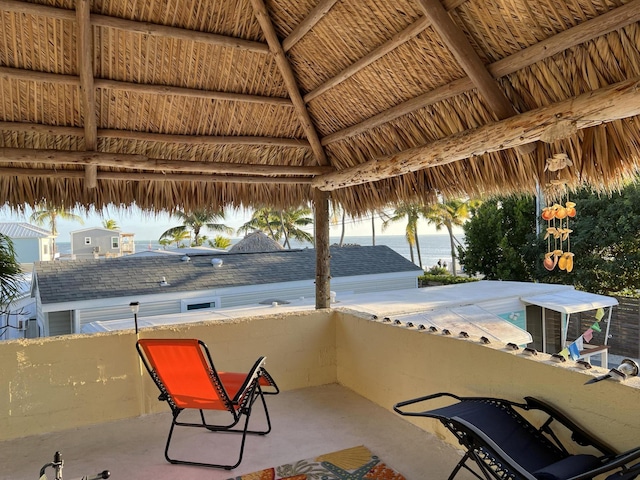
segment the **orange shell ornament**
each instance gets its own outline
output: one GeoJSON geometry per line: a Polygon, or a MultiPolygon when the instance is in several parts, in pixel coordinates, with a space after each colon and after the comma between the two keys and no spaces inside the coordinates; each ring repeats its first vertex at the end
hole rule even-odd
{"type": "Polygon", "coordinates": [[[573,263],[574,258],[574,254],[570,252],[565,252],[562,258],[566,258],[566,270],[567,272],[571,272],[573,270],[574,262],[573,263]]]}
{"type": "Polygon", "coordinates": [[[541,214],[542,219],[548,221],[553,219],[555,215],[555,214],[554,210],[550,207],[544,207],[541,214]]]}
{"type": "Polygon", "coordinates": [[[556,209],[555,213],[555,217],[559,219],[563,219],[567,217],[568,213],[567,209],[565,207],[561,206],[560,206],[556,209]]]}
{"type": "Polygon", "coordinates": [[[543,260],[543,264],[545,268],[549,271],[551,271],[556,267],[558,260],[558,256],[553,254],[555,253],[553,252],[549,252],[545,254],[545,259],[543,260]]]}
{"type": "Polygon", "coordinates": [[[570,201],[566,202],[566,206],[567,216],[571,217],[571,218],[575,217],[577,212],[575,206],[577,205],[573,202],[568,202],[570,201]]]}

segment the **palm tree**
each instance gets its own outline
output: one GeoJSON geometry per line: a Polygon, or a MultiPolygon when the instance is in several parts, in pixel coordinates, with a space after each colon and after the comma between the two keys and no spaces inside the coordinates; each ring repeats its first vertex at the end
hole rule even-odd
{"type": "Polygon", "coordinates": [[[340,207],[339,205],[335,204],[332,209],[332,214],[330,220],[331,224],[336,225],[339,221],[341,225],[341,233],[339,243],[339,247],[343,246],[345,233],[345,222],[346,214],[345,210],[340,207]]]}
{"type": "Polygon", "coordinates": [[[0,234],[0,312],[4,311],[4,307],[10,303],[19,291],[20,286],[19,281],[22,270],[16,258],[15,252],[12,240],[6,235],[0,234]]]}
{"type": "Polygon", "coordinates": [[[439,202],[428,207],[425,213],[425,217],[429,223],[434,224],[437,232],[444,226],[447,230],[449,235],[452,260],[452,275],[457,276],[456,265],[456,252],[455,243],[457,240],[453,233],[453,226],[462,226],[469,217],[471,207],[478,206],[480,201],[476,200],[465,201],[458,199],[453,199],[445,201],[439,202]]]}
{"type": "Polygon", "coordinates": [[[425,214],[425,207],[418,204],[400,204],[391,215],[385,215],[386,218],[383,222],[382,227],[383,231],[391,223],[406,219],[407,223],[405,231],[405,235],[409,245],[411,261],[415,263],[413,251],[413,246],[415,245],[418,258],[419,266],[423,268],[421,257],[420,247],[418,237],[418,219],[425,214]]]}
{"type": "Polygon", "coordinates": [[[278,211],[270,208],[260,208],[262,209],[255,210],[250,220],[237,229],[237,234],[247,234],[255,231],[259,231],[263,232],[273,239],[277,241],[281,238],[281,232],[278,228],[280,221],[278,211]]]}
{"type": "Polygon", "coordinates": [[[119,226],[117,224],[116,220],[112,219],[107,219],[103,220],[103,226],[105,229],[114,230],[119,230],[119,226]]]}
{"type": "Polygon", "coordinates": [[[213,240],[208,240],[208,242],[207,242],[210,247],[222,249],[228,249],[231,245],[231,240],[227,237],[225,237],[221,235],[217,235],[213,240]]]}
{"type": "Polygon", "coordinates": [[[299,241],[313,243],[313,235],[301,228],[313,224],[313,220],[310,209],[306,208],[283,210],[279,210],[267,208],[262,208],[253,213],[251,220],[239,227],[237,233],[248,233],[254,231],[262,231],[270,237],[277,241],[283,240],[283,245],[291,249],[289,239],[293,238],[299,241]]]}
{"type": "Polygon", "coordinates": [[[174,235],[179,235],[185,232],[189,233],[186,229],[190,229],[194,235],[193,246],[199,246],[202,244],[203,240],[200,236],[200,232],[203,227],[214,231],[223,232],[229,234],[233,233],[233,229],[221,223],[215,223],[220,219],[224,220],[224,211],[202,210],[197,210],[189,213],[178,211],[172,214],[182,220],[182,225],[170,228],[160,235],[160,239],[169,238],[174,242],[174,235]]]}
{"type": "Polygon", "coordinates": [[[172,233],[168,234],[164,231],[163,236],[159,241],[161,243],[166,240],[171,244],[175,243],[177,248],[181,247],[183,242],[191,240],[191,233],[184,227],[180,228],[176,227],[177,228],[171,229],[172,233]]]}
{"type": "Polygon", "coordinates": [[[313,234],[303,230],[302,227],[313,225],[312,210],[308,208],[302,208],[298,209],[285,210],[280,212],[281,227],[285,240],[285,246],[291,249],[289,241],[290,238],[303,242],[308,242],[312,244],[314,241],[313,234]]]}
{"type": "Polygon", "coordinates": [[[44,201],[37,209],[33,211],[30,217],[30,221],[40,226],[48,225],[49,229],[54,237],[53,246],[53,252],[56,252],[55,238],[58,234],[57,227],[57,219],[76,221],[83,225],[84,222],[82,217],[73,213],[68,209],[62,206],[58,207],[44,201]]]}

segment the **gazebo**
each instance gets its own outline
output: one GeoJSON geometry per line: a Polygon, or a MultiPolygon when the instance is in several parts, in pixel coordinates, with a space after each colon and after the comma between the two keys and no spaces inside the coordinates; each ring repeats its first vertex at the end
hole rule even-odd
{"type": "Polygon", "coordinates": [[[268,206],[284,208],[312,203],[316,211],[317,307],[329,306],[329,204],[336,203],[353,217],[400,202],[433,202],[437,197],[525,191],[590,183],[603,190],[615,188],[636,171],[640,152],[640,0],[365,0],[357,2],[330,0],[242,0],[215,2],[184,0],[132,2],[124,0],[2,0],[0,12],[0,201],[15,210],[44,201],[73,209],[136,205],[144,210],[163,210],[268,206]],[[560,158],[567,160],[559,170],[548,160],[560,158]]]}

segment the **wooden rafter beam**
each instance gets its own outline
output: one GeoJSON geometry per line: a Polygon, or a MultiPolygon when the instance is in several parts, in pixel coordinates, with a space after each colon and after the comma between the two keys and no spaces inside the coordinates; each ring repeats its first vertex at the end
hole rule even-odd
{"type": "MultiPolygon", "coordinates": [[[[565,50],[636,22],[640,21],[640,0],[633,0],[624,5],[553,36],[488,66],[488,70],[494,78],[500,78],[552,56],[565,50]]],[[[323,137],[322,144],[327,145],[354,136],[403,116],[419,109],[456,96],[470,90],[475,86],[469,77],[464,77],[393,107],[357,124],[323,137]]]]}
{"type": "MultiPolygon", "coordinates": [[[[338,85],[416,36],[431,25],[430,19],[425,16],[423,16],[404,29],[393,36],[387,41],[363,57],[305,95],[304,99],[307,103],[338,85]]],[[[468,0],[445,0],[444,7],[447,11],[451,11],[459,6],[468,0]]]]}
{"type": "Polygon", "coordinates": [[[291,66],[282,47],[272,23],[263,0],[251,0],[254,12],[264,34],[272,54],[274,55],[277,65],[281,73],[288,92],[302,127],[308,139],[315,157],[319,165],[328,165],[328,161],[317,132],[305,104],[299,89],[291,66]]]}
{"type": "Polygon", "coordinates": [[[226,163],[184,160],[171,160],[155,158],[151,158],[145,155],[101,152],[48,150],[44,149],[28,149],[0,147],[0,163],[12,163],[43,164],[55,166],[64,164],[69,165],[95,166],[115,168],[125,168],[158,171],[188,172],[210,174],[232,174],[270,177],[284,175],[295,175],[299,177],[320,175],[334,171],[333,167],[323,166],[296,166],[226,163]]]}
{"type": "MultiPolygon", "coordinates": [[[[109,129],[97,129],[98,138],[123,139],[130,140],[193,145],[243,145],[272,146],[296,148],[309,148],[308,142],[304,139],[294,139],[278,137],[234,136],[183,135],[176,135],[109,129]]],[[[0,131],[43,134],[47,135],[74,136],[79,137],[84,135],[84,129],[76,127],[54,126],[16,122],[0,122],[0,131]]]]}
{"type": "Polygon", "coordinates": [[[338,0],[321,0],[311,11],[307,17],[299,24],[295,27],[288,37],[283,40],[282,45],[283,50],[287,52],[317,24],[329,11],[338,0]]]}
{"type": "Polygon", "coordinates": [[[337,189],[376,181],[505,149],[512,148],[539,140],[548,128],[552,127],[559,121],[568,122],[578,129],[582,129],[640,114],[640,77],[609,86],[575,97],[472,130],[468,130],[424,145],[406,150],[393,155],[378,158],[359,165],[315,178],[311,185],[321,190],[333,191],[337,189]]]}
{"type": "MultiPolygon", "coordinates": [[[[82,105],[84,124],[84,138],[85,150],[94,152],[97,148],[97,127],[96,114],[95,91],[93,73],[93,37],[91,28],[90,15],[91,4],[89,0],[76,0],[76,14],[78,26],[77,54],[79,67],[82,105]]],[[[85,170],[85,187],[93,189],[97,187],[97,167],[93,165],[86,165],[85,170]]]]}
{"type": "MultiPolygon", "coordinates": [[[[139,22],[96,14],[91,14],[91,23],[96,26],[113,28],[142,35],[168,37],[193,42],[197,42],[215,46],[234,48],[251,52],[265,54],[270,53],[267,45],[263,43],[227,36],[143,22],[139,22]]],[[[1,10],[63,20],[76,21],[75,13],[71,10],[13,0],[1,0],[0,5],[1,10]]]]}
{"type": "MultiPolygon", "coordinates": [[[[95,88],[128,91],[143,94],[168,95],[217,100],[289,107],[293,107],[292,103],[288,98],[272,97],[222,92],[207,91],[190,88],[146,84],[142,84],[104,79],[94,78],[93,82],[95,88]]],[[[30,81],[42,83],[64,84],[80,86],[82,81],[79,76],[57,74],[5,67],[0,67],[0,77],[24,81],[30,81]]]]}
{"type": "MultiPolygon", "coordinates": [[[[477,89],[497,118],[501,120],[511,117],[517,113],[513,105],[488,70],[463,33],[453,21],[439,0],[417,0],[425,15],[430,21],[432,26],[477,89]]],[[[536,143],[518,147],[521,153],[528,154],[535,150],[536,143]]]]}
{"type": "MultiPolygon", "coordinates": [[[[265,184],[265,178],[256,176],[245,176],[198,174],[149,173],[116,172],[101,171],[97,173],[97,180],[133,181],[157,181],[161,182],[172,181],[180,182],[227,183],[258,184],[265,184]]],[[[0,168],[0,177],[17,177],[63,179],[84,178],[84,172],[76,170],[36,169],[7,167],[9,168],[0,168]]],[[[310,178],[281,177],[268,180],[272,184],[291,184],[295,185],[312,183],[310,178]]]]}
{"type": "Polygon", "coordinates": [[[512,104],[500,88],[468,41],[464,34],[453,21],[439,0],[417,0],[425,15],[430,21],[432,26],[462,68],[494,112],[499,120],[505,119],[517,113],[512,104]]]}

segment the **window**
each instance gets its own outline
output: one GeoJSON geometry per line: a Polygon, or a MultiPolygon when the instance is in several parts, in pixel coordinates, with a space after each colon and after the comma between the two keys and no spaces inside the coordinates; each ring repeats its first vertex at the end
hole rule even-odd
{"type": "Polygon", "coordinates": [[[221,304],[219,297],[204,297],[200,298],[196,298],[185,300],[181,300],[181,313],[182,313],[194,310],[211,310],[215,309],[220,308],[221,304]]]}
{"type": "Polygon", "coordinates": [[[48,255],[49,253],[49,245],[47,244],[43,244],[43,253],[44,255],[48,255]]]}
{"type": "Polygon", "coordinates": [[[85,237],[84,240],[84,244],[87,245],[91,245],[92,241],[91,243],[91,237],[85,237]]]}
{"type": "Polygon", "coordinates": [[[111,237],[111,244],[112,248],[117,249],[119,248],[119,237],[111,237]]]}
{"type": "Polygon", "coordinates": [[[188,304],[187,305],[187,309],[188,311],[192,310],[205,309],[215,308],[215,302],[204,302],[206,303],[188,304]]]}

